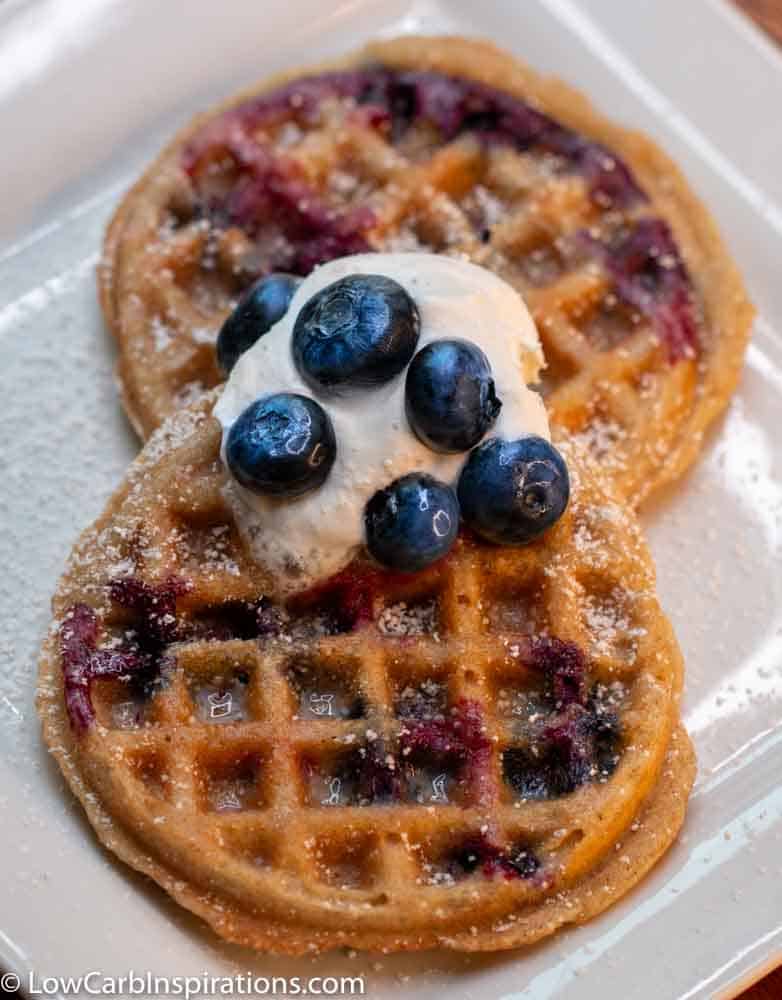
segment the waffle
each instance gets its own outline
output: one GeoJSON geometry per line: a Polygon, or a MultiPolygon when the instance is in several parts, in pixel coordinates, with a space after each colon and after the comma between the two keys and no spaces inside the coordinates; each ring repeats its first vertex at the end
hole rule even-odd
{"type": "Polygon", "coordinates": [[[81,536],[54,600],[54,622],[42,654],[38,703],[46,741],[104,844],[232,941],[277,952],[298,953],[347,946],[388,951],[442,946],[462,950],[502,949],[533,942],[566,923],[580,923],[606,907],[638,881],[671,843],[681,825],[694,770],[693,750],[677,718],[682,663],[673,633],[655,598],[652,564],[630,514],[605,494],[572,448],[566,450],[574,492],[567,513],[543,538],[521,549],[496,548],[462,536],[446,559],[419,574],[395,576],[358,559],[335,577],[281,603],[265,570],[249,559],[224,494],[226,476],[219,459],[220,432],[208,396],[167,421],[148,443],[98,522],[81,536]]]}
{"type": "Polygon", "coordinates": [[[724,407],[737,380],[753,314],[742,284],[711,219],[673,163],[645,137],[610,124],[564,84],[538,75],[487,43],[454,38],[405,38],[376,44],[338,64],[276,78],[199,118],[178,135],[123,200],[108,230],[99,276],[102,308],[120,346],[119,372],[125,407],[140,435],[147,436],[165,416],[220,381],[214,350],[215,333],[245,287],[258,276],[276,269],[304,273],[333,256],[370,250],[426,250],[464,256],[497,272],[521,292],[537,320],[548,364],[544,389],[554,426],[583,438],[614,482],[614,492],[637,503],[663,483],[678,477],[699,451],[705,429],[724,407]]]}

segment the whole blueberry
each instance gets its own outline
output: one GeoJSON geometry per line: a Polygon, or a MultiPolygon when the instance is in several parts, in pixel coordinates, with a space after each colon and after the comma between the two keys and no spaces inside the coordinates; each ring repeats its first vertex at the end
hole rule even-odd
{"type": "Polygon", "coordinates": [[[283,272],[262,277],[247,289],[232,312],[225,320],[219,332],[216,346],[218,363],[224,375],[229,375],[240,356],[265,334],[284,316],[301,279],[283,272]]]}
{"type": "Polygon", "coordinates": [[[336,443],[333,427],[327,413],[316,401],[301,395],[290,393],[279,393],[260,398],[245,409],[230,429],[226,445],[226,460],[232,474],[243,486],[257,493],[278,497],[295,497],[322,484],[328,475],[336,455],[336,443]]]}
{"type": "Polygon", "coordinates": [[[420,317],[415,303],[403,287],[389,277],[367,274],[354,274],[338,280],[315,293],[301,308],[294,326],[292,348],[294,361],[302,377],[315,390],[373,386],[388,381],[403,370],[414,354],[420,331],[420,317]]]}
{"type": "Polygon", "coordinates": [[[566,508],[569,497],[569,478],[566,465],[558,450],[542,437],[531,435],[514,440],[492,438],[475,448],[471,453],[462,471],[458,485],[458,496],[464,521],[483,538],[499,544],[517,545],[529,542],[541,534],[558,520],[566,508]]]}
{"type": "Polygon", "coordinates": [[[503,405],[496,395],[489,360],[475,344],[462,340],[435,340],[417,353],[407,371],[405,401],[407,417],[413,431],[422,442],[437,452],[456,452],[468,450],[477,444],[495,421],[503,405]]]}
{"type": "Polygon", "coordinates": [[[459,524],[459,508],[456,496],[451,487],[424,473],[411,473],[396,480],[373,495],[365,508],[365,526],[367,547],[376,560],[388,568],[404,572],[414,572],[424,568],[447,553],[456,538],[459,524]]]}

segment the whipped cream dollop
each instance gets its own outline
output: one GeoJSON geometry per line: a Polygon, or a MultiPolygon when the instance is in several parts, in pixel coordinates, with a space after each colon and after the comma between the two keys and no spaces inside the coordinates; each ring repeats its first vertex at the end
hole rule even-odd
{"type": "MultiPolygon", "coordinates": [[[[245,408],[262,395],[285,392],[315,395],[296,370],[291,353],[292,332],[299,312],[312,295],[333,282],[352,274],[377,274],[390,277],[404,287],[418,307],[422,324],[418,350],[434,340],[458,338],[476,343],[488,357],[502,409],[488,436],[515,438],[529,433],[549,438],[548,420],[541,397],[527,386],[538,379],[544,360],[535,324],[520,294],[492,272],[462,260],[425,253],[375,253],[343,257],[318,267],[298,287],[286,315],[238,360],[213,411],[223,428],[223,454],[229,429],[245,408]]],[[[398,477],[420,470],[454,486],[468,454],[442,454],[432,451],[411,432],[405,413],[405,372],[383,385],[336,394],[322,392],[316,397],[333,421],[338,455],[324,485],[296,499],[276,499],[252,493],[232,479],[226,487],[226,498],[253,557],[273,574],[280,594],[305,587],[342,569],[356,553],[364,538],[364,508],[371,495],[398,477]]]]}

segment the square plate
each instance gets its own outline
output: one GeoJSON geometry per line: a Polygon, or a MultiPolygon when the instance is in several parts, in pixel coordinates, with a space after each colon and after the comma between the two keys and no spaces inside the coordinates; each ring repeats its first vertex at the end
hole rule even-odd
{"type": "Polygon", "coordinates": [[[80,975],[99,966],[106,975],[148,970],[156,974],[365,975],[367,994],[376,997],[599,997],[631,1000],[728,996],[782,956],[780,839],[782,832],[782,455],[782,285],[777,274],[782,251],[782,132],[767,119],[782,99],[782,58],[722,1],[568,0],[353,0],[331,5],[314,0],[222,0],[218,8],[203,0],[177,5],[145,0],[8,0],[0,10],[0,134],[7,137],[0,194],[0,394],[3,422],[0,558],[0,809],[0,965],[41,976],[80,975]],[[273,70],[335,54],[378,34],[446,31],[490,36],[537,67],[557,73],[581,88],[612,116],[653,133],[679,161],[716,214],[761,310],[741,388],[695,471],[643,515],[658,564],[661,596],[676,625],[687,660],[686,721],[697,745],[701,769],[683,837],[640,888],[600,918],[527,951],[483,957],[434,954],[376,958],[339,954],[308,960],[276,960],[220,943],[206,928],[101,849],[40,743],[32,704],[37,650],[47,624],[49,597],[74,537],[98,512],[138,447],[118,408],[112,377],[113,349],[97,311],[93,273],[106,220],[122,192],[170,133],[196,109],[273,70]]]}

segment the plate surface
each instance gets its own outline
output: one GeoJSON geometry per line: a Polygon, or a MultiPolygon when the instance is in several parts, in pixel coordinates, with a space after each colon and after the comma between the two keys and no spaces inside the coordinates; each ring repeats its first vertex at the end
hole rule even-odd
{"type": "Polygon", "coordinates": [[[0,189],[0,396],[2,411],[0,517],[0,966],[52,976],[151,970],[153,974],[365,975],[367,995],[380,998],[586,998],[641,1000],[727,996],[782,955],[782,488],[782,206],[782,134],[775,115],[782,99],[782,60],[760,36],[717,0],[634,0],[481,0],[345,0],[331,5],[312,0],[222,0],[218,10],[204,0],[181,5],[113,0],[10,0],[0,8],[0,134],[9,137],[0,189]],[[263,74],[343,51],[378,33],[446,31],[491,36],[539,68],[558,73],[587,92],[603,110],[656,136],[680,162],[716,214],[761,310],[741,389],[695,471],[645,514],[665,602],[687,658],[685,720],[697,744],[701,771],[683,837],[649,879],[620,904],[592,923],[523,953],[483,957],[430,955],[387,958],[335,955],[304,961],[274,960],[219,943],[202,925],[100,849],[40,742],[32,703],[37,649],[48,622],[48,600],[75,534],[97,515],[137,447],[118,409],[112,378],[113,350],[97,312],[93,272],[105,222],[121,193],[176,126],[206,104],[263,74]]]}

